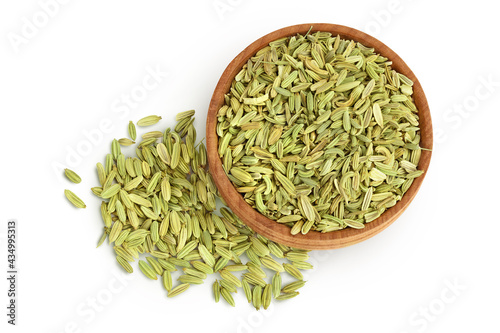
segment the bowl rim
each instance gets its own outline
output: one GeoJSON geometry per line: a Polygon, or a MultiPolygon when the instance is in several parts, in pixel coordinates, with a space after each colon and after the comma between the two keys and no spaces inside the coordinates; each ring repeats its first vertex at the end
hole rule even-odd
{"type": "Polygon", "coordinates": [[[341,248],[355,244],[370,238],[384,230],[400,216],[413,200],[421,186],[426,176],[432,155],[433,137],[431,115],[425,94],[419,81],[406,63],[391,49],[376,38],[356,29],[341,25],[326,23],[308,23],[289,26],[273,31],[254,41],[236,56],[225,69],[218,82],[211,99],[208,111],[206,129],[207,156],[210,171],[222,197],[234,213],[246,224],[256,232],[271,240],[285,245],[308,250],[330,249],[341,248]],[[415,179],[411,186],[396,205],[388,209],[379,217],[375,220],[366,224],[364,229],[347,228],[342,230],[325,233],[310,231],[305,235],[301,234],[291,235],[289,227],[278,223],[264,216],[245,202],[242,195],[237,192],[222,168],[222,162],[218,154],[218,137],[216,133],[217,113],[224,101],[224,95],[228,92],[233,79],[250,57],[270,42],[283,37],[293,36],[299,33],[303,35],[308,32],[312,33],[319,31],[329,32],[342,38],[356,41],[368,47],[373,47],[376,52],[392,61],[392,68],[408,77],[414,82],[413,89],[413,98],[418,110],[420,122],[421,146],[430,150],[423,150],[418,168],[425,171],[423,175],[415,179]]]}

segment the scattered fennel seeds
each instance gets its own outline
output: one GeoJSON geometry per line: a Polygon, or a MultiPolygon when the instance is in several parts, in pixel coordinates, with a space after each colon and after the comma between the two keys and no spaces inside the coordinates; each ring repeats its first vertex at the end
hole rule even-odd
{"type": "Polygon", "coordinates": [[[290,227],[292,234],[305,234],[311,230],[330,232],[348,227],[361,229],[399,201],[415,179],[425,172],[417,169],[421,153],[418,111],[413,101],[413,81],[391,68],[391,61],[359,43],[335,37],[325,31],[305,35],[299,35],[276,40],[257,52],[243,67],[233,80],[230,90],[225,96],[225,103],[218,112],[217,133],[219,137],[218,151],[226,174],[246,202],[267,217],[290,227]]]}
{"type": "Polygon", "coordinates": [[[77,184],[81,182],[81,177],[75,172],[71,170],[66,168],[64,171],[66,177],[72,182],[77,184]]]}
{"type": "Polygon", "coordinates": [[[86,206],[84,202],[75,194],[71,191],[67,189],[64,192],[64,193],[66,197],[75,207],[80,208],[86,208],[86,206]]]}
{"type": "Polygon", "coordinates": [[[151,115],[152,116],[148,116],[141,119],[137,122],[137,125],[142,127],[149,126],[153,125],[159,122],[162,118],[161,116],[151,115]]]}
{"type": "Polygon", "coordinates": [[[135,141],[137,136],[136,132],[136,128],[133,122],[131,121],[129,121],[128,128],[128,132],[129,136],[132,141],[135,141]]]}
{"type": "Polygon", "coordinates": [[[181,284],[172,289],[168,291],[167,297],[174,297],[186,291],[190,286],[189,284],[185,283],[186,284],[181,284]]]}
{"type": "Polygon", "coordinates": [[[92,192],[102,200],[100,210],[104,225],[104,231],[98,243],[98,247],[107,240],[113,246],[118,264],[129,273],[135,271],[130,263],[138,259],[140,254],[147,254],[146,259],[138,262],[139,269],[146,278],[160,281],[169,298],[185,292],[191,285],[201,284],[212,274],[218,275],[212,286],[215,302],[219,301],[221,297],[232,307],[237,303],[232,295],[242,288],[248,301],[258,309],[267,309],[273,297],[277,299],[287,299],[296,295],[293,288],[282,289],[280,272],[288,272],[293,282],[302,281],[302,274],[294,264],[309,268],[307,251],[295,249],[270,241],[254,232],[226,207],[220,208],[220,213],[216,213],[216,200],[219,194],[208,168],[205,147],[202,143],[196,144],[196,131],[193,125],[195,112],[191,110],[176,115],[177,124],[173,130],[169,129],[163,132],[153,131],[142,135],[142,141],[137,144],[136,157],[124,156],[119,147],[120,140],[113,141],[111,154],[107,154],[105,166],[97,162],[97,172],[100,186],[93,187],[92,192]]]}
{"type": "Polygon", "coordinates": [[[133,144],[135,144],[135,142],[134,141],[127,138],[122,138],[118,140],[118,143],[122,146],[129,146],[133,144]]]}

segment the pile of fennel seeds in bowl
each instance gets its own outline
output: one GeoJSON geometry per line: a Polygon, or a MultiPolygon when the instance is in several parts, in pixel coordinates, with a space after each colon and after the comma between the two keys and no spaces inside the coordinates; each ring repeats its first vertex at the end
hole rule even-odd
{"type": "MultiPolygon", "coordinates": [[[[144,134],[135,151],[136,157],[126,157],[120,146],[134,145],[137,135],[135,126],[131,121],[128,128],[130,138],[114,139],[104,164],[97,163],[97,170],[100,186],[92,188],[93,193],[102,199],[101,212],[105,227],[98,247],[107,240],[113,247],[118,262],[129,274],[134,272],[132,265],[138,258],[138,267],[145,276],[153,280],[160,278],[169,298],[186,291],[192,285],[203,284],[209,275],[216,274],[217,278],[213,283],[213,291],[216,303],[221,297],[231,305],[235,306],[233,294],[242,288],[248,301],[257,309],[268,308],[272,300],[285,300],[299,295],[297,290],[305,285],[301,270],[311,269],[312,265],[307,262],[309,251],[291,248],[271,241],[255,233],[226,207],[220,208],[220,216],[216,211],[216,199],[220,195],[208,170],[206,149],[203,143],[196,144],[196,131],[193,125],[195,111],[186,111],[176,115],[177,124],[173,130],[151,131],[144,134]]],[[[162,118],[158,116],[148,116],[138,121],[137,125],[142,127],[156,124],[162,118]]]]}
{"type": "Polygon", "coordinates": [[[292,234],[305,234],[312,230],[330,232],[348,227],[361,229],[399,201],[415,179],[424,173],[417,169],[421,154],[418,110],[413,102],[413,83],[408,77],[391,69],[391,61],[359,43],[323,32],[283,38],[272,42],[250,58],[233,80],[230,90],[225,96],[225,103],[218,112],[217,134],[219,138],[218,152],[227,176],[248,204],[270,219],[290,226],[292,234]]]}

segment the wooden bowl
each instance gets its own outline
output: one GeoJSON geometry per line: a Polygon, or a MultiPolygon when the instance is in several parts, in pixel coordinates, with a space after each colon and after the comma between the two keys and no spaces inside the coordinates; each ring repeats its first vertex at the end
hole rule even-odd
{"type": "MultiPolygon", "coordinates": [[[[250,57],[270,42],[286,36],[293,36],[299,33],[303,35],[312,27],[311,33],[318,31],[323,31],[359,42],[368,47],[372,47],[379,53],[393,62],[392,68],[413,80],[414,101],[419,111],[421,134],[421,146],[432,150],[433,138],[431,117],[427,101],[423,90],[417,78],[403,60],[392,50],[384,44],[370,35],[349,27],[331,24],[301,24],[280,29],[266,35],[252,43],[237,56],[227,67],[223,73],[216,87],[211,100],[207,116],[206,135],[209,166],[215,182],[223,198],[231,209],[239,218],[256,232],[275,242],[298,248],[311,250],[340,248],[355,244],[372,237],[386,228],[396,220],[408,206],[417,193],[424,179],[425,174],[416,179],[400,201],[394,206],[390,208],[374,221],[367,223],[364,229],[354,229],[350,228],[326,233],[311,231],[306,234],[291,235],[290,227],[276,222],[264,216],[245,202],[241,194],[237,192],[223,170],[221,160],[218,154],[218,138],[216,133],[217,113],[224,102],[224,96],[229,90],[233,79],[250,57]]],[[[431,151],[423,150],[418,168],[424,170],[428,170],[431,157],[431,151]]]]}

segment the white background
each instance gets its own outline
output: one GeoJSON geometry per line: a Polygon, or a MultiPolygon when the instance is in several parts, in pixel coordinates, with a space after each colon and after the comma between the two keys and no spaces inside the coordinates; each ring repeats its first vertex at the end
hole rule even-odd
{"type": "Polygon", "coordinates": [[[0,221],[0,270],[1,332],[127,332],[180,330],[192,332],[380,332],[387,333],[440,332],[500,332],[498,319],[500,289],[498,263],[500,220],[497,212],[500,186],[498,144],[500,84],[498,7],[491,1],[369,0],[347,1],[253,1],[245,0],[169,1],[151,0],[67,1],[59,4],[45,23],[40,2],[33,0],[4,1],[0,2],[0,134],[2,139],[0,221]],[[158,130],[173,125],[175,113],[193,108],[198,111],[196,125],[200,139],[205,134],[204,125],[211,94],[225,67],[243,48],[261,36],[282,27],[305,22],[321,22],[343,24],[368,32],[395,50],[415,72],[427,94],[436,134],[432,163],[419,194],[404,215],[386,231],[367,241],[344,249],[312,253],[315,269],[307,273],[308,282],[297,299],[276,304],[269,310],[256,312],[238,292],[236,309],[212,300],[210,283],[195,287],[176,299],[167,299],[160,282],[149,281],[139,273],[125,281],[109,246],[94,249],[102,228],[98,201],[88,189],[96,184],[95,163],[103,160],[112,139],[126,136],[126,123],[154,113],[164,116],[158,130]],[[19,219],[19,244],[18,326],[6,325],[6,263],[5,224],[10,217],[19,219]],[[127,108],[120,99],[138,89],[150,71],[169,72],[141,101],[127,108]],[[87,210],[75,210],[62,195],[66,187],[79,194],[88,205],[87,210]],[[56,169],[63,164],[76,170],[84,180],[80,185],[69,184],[56,169]],[[40,27],[30,31],[26,26],[35,20],[40,27]],[[89,143],[86,133],[92,133],[95,143],[89,143]],[[91,308],[92,299],[97,299],[95,309],[91,308]]]}

